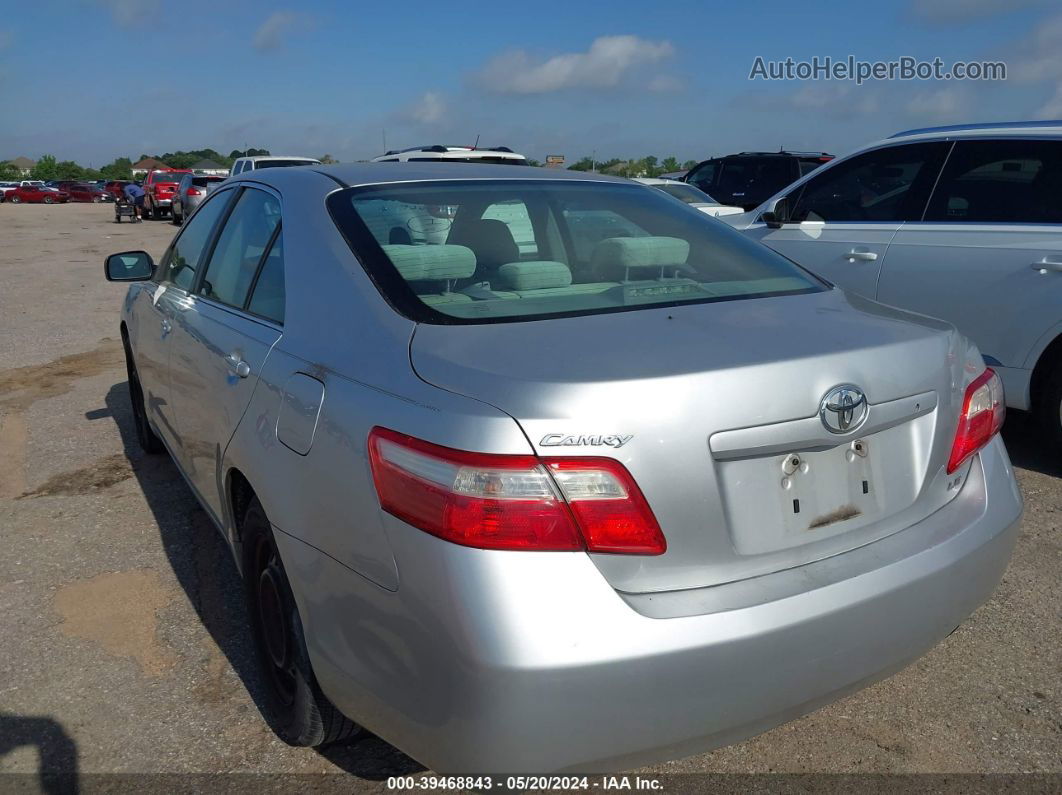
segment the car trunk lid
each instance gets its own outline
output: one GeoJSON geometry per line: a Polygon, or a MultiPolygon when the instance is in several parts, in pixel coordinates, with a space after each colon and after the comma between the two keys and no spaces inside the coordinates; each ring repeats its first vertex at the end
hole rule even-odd
{"type": "Polygon", "coordinates": [[[964,384],[965,342],[949,325],[832,290],[811,295],[766,298],[517,323],[418,326],[411,347],[412,364],[421,378],[440,387],[490,403],[513,416],[539,455],[610,456],[624,463],[645,495],[667,539],[668,551],[659,557],[593,554],[597,567],[618,591],[645,592],[700,587],[762,575],[837,554],[893,533],[936,511],[958,491],[945,470],[964,384]],[[840,385],[858,386],[869,406],[864,424],[853,432],[831,433],[819,417],[823,397],[840,385]]]}

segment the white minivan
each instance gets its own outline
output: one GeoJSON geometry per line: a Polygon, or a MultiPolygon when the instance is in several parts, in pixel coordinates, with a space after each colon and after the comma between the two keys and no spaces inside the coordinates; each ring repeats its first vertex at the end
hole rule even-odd
{"type": "Polygon", "coordinates": [[[748,213],[723,218],[764,244],[840,286],[882,302],[951,321],[978,345],[987,363],[1003,378],[1009,407],[1037,412],[1053,441],[1062,445],[1062,121],[981,124],[918,129],[899,133],[815,170],[748,213]]]}

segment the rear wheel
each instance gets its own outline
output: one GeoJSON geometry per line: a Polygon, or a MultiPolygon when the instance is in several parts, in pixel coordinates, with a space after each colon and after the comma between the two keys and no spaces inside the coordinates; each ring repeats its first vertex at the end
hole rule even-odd
{"type": "Polygon", "coordinates": [[[13,203],[17,204],[22,203],[22,201],[21,197],[17,196],[12,196],[10,199],[11,203],[13,203]]]}
{"type": "Polygon", "coordinates": [[[294,746],[320,746],[351,738],[361,733],[361,728],[342,714],[321,691],[311,668],[298,612],[274,539],[270,524],[256,496],[247,507],[241,527],[245,592],[260,668],[264,678],[268,705],[267,719],[275,733],[285,742],[294,746]]]}
{"type": "Polygon", "coordinates": [[[171,224],[179,226],[183,223],[183,217],[176,211],[176,206],[171,206],[171,224]]]}
{"type": "Polygon", "coordinates": [[[1056,358],[1051,365],[1052,371],[1046,378],[1040,396],[1035,396],[1038,419],[1050,441],[1058,449],[1062,449],[1062,358],[1056,358]]]}
{"type": "Polygon", "coordinates": [[[46,204],[50,204],[54,203],[54,198],[50,196],[46,196],[41,200],[46,204]]]}
{"type": "Polygon", "coordinates": [[[123,339],[124,346],[130,398],[133,413],[134,425],[138,443],[144,452],[150,454],[161,454],[165,449],[161,441],[150,426],[147,419],[145,398],[129,346],[123,339]]]}

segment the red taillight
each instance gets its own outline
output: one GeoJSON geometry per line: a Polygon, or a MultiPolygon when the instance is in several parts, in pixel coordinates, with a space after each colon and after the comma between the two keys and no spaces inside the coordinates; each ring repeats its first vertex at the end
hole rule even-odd
{"type": "Polygon", "coordinates": [[[195,188],[189,188],[187,192],[188,195],[194,195],[196,196],[201,195],[201,191],[195,188]]]}
{"type": "Polygon", "coordinates": [[[374,428],[368,438],[372,473],[382,509],[427,532],[452,542],[477,548],[544,551],[581,550],[627,554],[663,554],[667,545],[651,510],[627,470],[616,460],[600,458],[558,458],[540,459],[532,455],[503,455],[470,453],[436,445],[383,428],[374,428]]]}
{"type": "Polygon", "coordinates": [[[987,444],[1002,427],[1005,417],[1005,406],[1003,386],[999,377],[991,368],[987,369],[967,387],[957,430],[946,472],[951,474],[973,455],[987,444]]]}

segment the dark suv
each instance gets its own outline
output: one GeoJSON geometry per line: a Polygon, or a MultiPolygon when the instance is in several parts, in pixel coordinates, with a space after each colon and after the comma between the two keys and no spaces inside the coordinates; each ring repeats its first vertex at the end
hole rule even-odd
{"type": "Polygon", "coordinates": [[[711,159],[701,162],[687,173],[683,180],[710,195],[722,204],[742,207],[749,211],[788,185],[831,159],[835,156],[822,152],[744,152],[711,159]]]}

